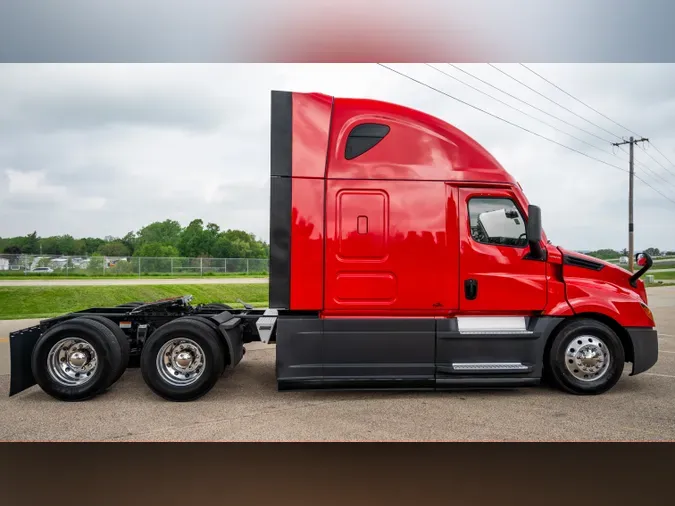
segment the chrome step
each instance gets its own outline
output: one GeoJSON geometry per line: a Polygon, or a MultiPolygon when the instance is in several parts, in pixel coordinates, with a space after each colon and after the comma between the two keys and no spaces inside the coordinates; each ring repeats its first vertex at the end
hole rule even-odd
{"type": "Polygon", "coordinates": [[[518,370],[527,370],[530,368],[522,363],[512,362],[508,362],[506,363],[453,363],[452,366],[453,370],[460,371],[492,371],[507,370],[511,371],[518,370]]]}

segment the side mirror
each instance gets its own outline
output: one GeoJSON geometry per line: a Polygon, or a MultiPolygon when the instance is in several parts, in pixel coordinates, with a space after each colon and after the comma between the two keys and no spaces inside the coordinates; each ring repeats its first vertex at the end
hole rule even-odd
{"type": "Polygon", "coordinates": [[[649,270],[653,264],[651,256],[646,253],[640,253],[635,256],[636,263],[642,268],[633,274],[629,279],[630,285],[636,288],[637,284],[637,280],[649,270]]]}
{"type": "Polygon", "coordinates": [[[526,230],[526,234],[528,241],[530,244],[534,242],[540,243],[542,236],[541,211],[539,207],[533,205],[529,205],[528,210],[528,220],[526,230]]]}
{"type": "Polygon", "coordinates": [[[635,261],[637,265],[642,266],[646,265],[647,261],[647,258],[644,253],[639,253],[635,255],[635,261]]]}
{"type": "Polygon", "coordinates": [[[539,207],[534,205],[529,205],[528,210],[528,219],[526,229],[526,236],[530,250],[530,258],[540,260],[545,259],[545,255],[540,243],[542,238],[542,232],[541,211],[539,207]]]}

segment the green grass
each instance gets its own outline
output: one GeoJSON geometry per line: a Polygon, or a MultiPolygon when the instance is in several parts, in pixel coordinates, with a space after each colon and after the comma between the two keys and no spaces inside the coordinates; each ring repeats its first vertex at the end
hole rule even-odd
{"type": "Polygon", "coordinates": [[[658,271],[650,270],[647,274],[655,275],[654,276],[656,280],[668,280],[675,279],[675,271],[663,272],[659,273],[658,271]]]}
{"type": "Polygon", "coordinates": [[[658,270],[661,269],[666,269],[675,268],[675,261],[669,261],[667,262],[655,262],[652,267],[652,271],[658,270]]]}
{"type": "Polygon", "coordinates": [[[48,279],[136,279],[140,278],[163,279],[182,279],[219,278],[267,278],[269,274],[264,272],[248,273],[205,273],[202,277],[193,273],[178,273],[174,274],[158,273],[150,273],[139,276],[136,274],[112,274],[106,275],[77,273],[68,275],[60,273],[30,274],[29,275],[17,274],[12,271],[0,271],[0,280],[25,280],[48,279]]]}
{"type": "MultiPolygon", "coordinates": [[[[660,261],[663,259],[659,259],[659,261],[658,262],[654,262],[652,269],[659,269],[674,268],[675,266],[675,259],[666,261],[660,261]]],[[[612,263],[616,265],[620,265],[618,260],[614,261],[609,262],[612,263]]],[[[627,263],[621,266],[626,268],[627,263]]]]}
{"type": "Polygon", "coordinates": [[[235,301],[239,299],[257,306],[267,305],[268,295],[268,284],[197,285],[184,285],[86,286],[60,286],[38,287],[31,286],[11,287],[0,287],[0,320],[39,318],[44,318],[94,307],[108,307],[132,301],[151,301],[180,295],[193,295],[192,304],[212,302],[228,303],[234,307],[239,306],[235,301]]]}

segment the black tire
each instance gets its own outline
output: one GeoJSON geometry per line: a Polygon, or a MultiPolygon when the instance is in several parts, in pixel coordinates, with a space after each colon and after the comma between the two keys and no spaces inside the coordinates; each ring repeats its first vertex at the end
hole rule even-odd
{"type": "Polygon", "coordinates": [[[229,310],[233,309],[232,307],[226,304],[218,303],[210,303],[202,305],[202,308],[206,309],[225,310],[229,310]]]}
{"type": "Polygon", "coordinates": [[[109,387],[118,369],[122,359],[121,349],[112,331],[106,326],[96,321],[84,318],[77,318],[56,325],[43,334],[37,342],[33,350],[31,360],[32,372],[37,384],[48,394],[53,397],[65,401],[81,401],[92,398],[109,387]],[[57,381],[49,371],[48,361],[50,351],[55,344],[68,337],[78,338],[87,342],[96,352],[98,364],[91,374],[91,378],[86,383],[79,385],[65,385],[57,381]]]}
{"type": "Polygon", "coordinates": [[[623,372],[625,361],[625,352],[620,339],[610,327],[596,320],[590,319],[580,319],[570,323],[562,328],[555,337],[546,358],[547,376],[554,385],[564,391],[578,395],[597,395],[608,391],[618,382],[623,372]],[[569,347],[574,353],[578,352],[575,341],[582,347],[588,346],[594,340],[600,340],[599,344],[593,345],[597,351],[602,350],[605,360],[609,357],[609,364],[603,372],[595,380],[592,373],[588,374],[585,379],[576,378],[575,374],[584,375],[584,371],[576,365],[574,356],[570,357],[566,353],[569,347]],[[574,370],[568,370],[567,364],[574,370]]]}
{"type": "Polygon", "coordinates": [[[107,327],[114,335],[120,347],[121,353],[121,359],[118,371],[116,372],[110,385],[111,386],[121,378],[129,364],[130,350],[130,344],[127,336],[121,328],[109,319],[101,316],[86,316],[84,318],[99,322],[107,327]]]}
{"type": "Polygon", "coordinates": [[[212,327],[205,323],[194,318],[187,317],[175,320],[164,325],[152,334],[145,344],[141,356],[141,371],[145,382],[154,393],[167,400],[182,402],[196,400],[210,391],[224,371],[224,358],[219,340],[212,327]],[[196,381],[187,385],[175,385],[167,381],[158,368],[156,361],[163,345],[176,338],[186,338],[197,344],[204,353],[204,365],[200,375],[196,381]]]}

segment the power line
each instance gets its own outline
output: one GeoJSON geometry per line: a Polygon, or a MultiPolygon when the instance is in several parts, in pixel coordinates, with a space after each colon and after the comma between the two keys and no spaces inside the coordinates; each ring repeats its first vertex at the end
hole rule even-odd
{"type": "MultiPolygon", "coordinates": [[[[599,115],[610,121],[619,127],[640,138],[640,135],[604,114],[581,100],[554,83],[523,63],[518,64],[530,72],[565,94],[599,115]]],[[[675,168],[675,164],[670,160],[650,141],[649,144],[671,165],[675,168]]],[[[675,175],[675,174],[665,167],[654,158],[648,154],[643,146],[638,146],[653,160],[672,175],[675,175]]]]}
{"type": "MultiPolygon", "coordinates": [[[[637,166],[647,170],[647,171],[660,179],[666,183],[674,187],[675,189],[675,184],[672,183],[655,171],[654,171],[645,163],[639,160],[635,159],[634,162],[637,166]]],[[[626,151],[620,146],[618,146],[620,151],[627,155],[630,154],[626,151]]],[[[614,147],[615,146],[620,143],[613,143],[614,147]]],[[[643,149],[640,145],[639,148],[643,149]]]]}
{"type": "Polygon", "coordinates": [[[647,152],[645,148],[641,147],[640,147],[648,157],[649,157],[654,161],[661,167],[668,172],[673,175],[675,175],[675,173],[672,172],[656,159],[649,153],[647,152]]]}
{"type": "MultiPolygon", "coordinates": [[[[496,90],[526,105],[555,119],[575,128],[600,140],[604,142],[608,142],[604,138],[597,135],[554,115],[535,106],[487,81],[469,72],[454,64],[447,63],[447,65],[451,67],[496,90]]],[[[610,153],[608,152],[603,150],[594,145],[584,141],[575,136],[566,132],[563,132],[571,137],[606,153],[610,153]]],[[[460,80],[454,76],[449,76],[456,80],[488,96],[486,93],[460,80]]],[[[534,118],[552,128],[556,129],[557,128],[537,118],[534,118]]],[[[636,161],[637,165],[644,167],[647,166],[642,162],[636,161]]],[[[624,154],[628,155],[628,152],[619,146],[619,148],[624,154]]],[[[526,114],[523,110],[515,109],[522,113],[526,114]]],[[[611,153],[615,157],[619,158],[616,153],[611,153]]],[[[583,104],[588,107],[594,110],[594,109],[586,104],[583,104]]],[[[664,158],[670,162],[665,156],[661,153],[664,158]]],[[[658,149],[650,143],[658,152],[658,149]]],[[[552,85],[558,87],[553,82],[552,85]]],[[[432,67],[439,71],[439,69],[432,67]]],[[[551,81],[545,80],[549,83],[551,81]]],[[[557,130],[562,132],[563,131],[558,129],[557,130]]],[[[675,175],[672,171],[671,174],[675,175]]],[[[497,100],[495,97],[491,97],[497,100]]],[[[509,104],[504,104],[511,106],[509,104]]],[[[561,91],[565,91],[561,89],[561,91]]]]}
{"type": "MultiPolygon", "coordinates": [[[[503,74],[534,92],[549,101],[583,120],[600,129],[608,133],[613,136],[621,139],[621,137],[596,124],[562,105],[533,88],[514,77],[509,74],[501,69],[492,64],[488,63],[488,65],[503,74]]],[[[609,140],[603,139],[605,142],[612,143],[609,140]]]]}
{"type": "Polygon", "coordinates": [[[467,102],[425,83],[385,65],[380,63],[376,64],[385,68],[411,80],[417,83],[433,90],[472,108],[524,131],[565,148],[592,159],[623,172],[628,172],[628,171],[620,167],[604,161],[600,159],[587,154],[542,135],[528,129],[494,114],[487,111],[467,102]]]}
{"type": "Polygon", "coordinates": [[[425,65],[466,86],[500,103],[504,105],[553,129],[571,137],[576,140],[601,151],[614,156],[618,156],[610,151],[606,151],[599,147],[560,129],[544,121],[501,100],[461,80],[456,77],[449,74],[425,62],[425,65]]]}
{"type": "MultiPolygon", "coordinates": [[[[581,100],[554,83],[528,66],[522,63],[519,64],[519,65],[549,84],[586,107],[594,112],[610,121],[624,130],[625,130],[638,137],[640,137],[638,134],[599,111],[581,100]]],[[[639,145],[639,147],[655,162],[672,175],[675,175],[675,174],[669,170],[647,152],[645,147],[639,145]]],[[[648,171],[660,178],[667,183],[671,184],[670,182],[650,169],[645,165],[641,163],[648,171]]],[[[655,148],[670,164],[673,165],[655,146],[655,148]]],[[[626,152],[622,149],[621,149],[624,153],[626,152]]]]}
{"type": "MultiPolygon", "coordinates": [[[[616,153],[605,150],[598,146],[590,143],[582,139],[560,129],[532,115],[505,102],[470,84],[463,81],[458,78],[439,69],[430,64],[425,63],[425,65],[466,86],[504,105],[541,123],[578,141],[602,152],[613,156],[619,159],[621,159],[616,153]]],[[[482,81],[494,88],[508,95],[508,93],[493,85],[487,82],[482,81]]],[[[463,70],[451,64],[447,65],[463,70]]],[[[552,115],[556,119],[561,119],[552,115]]],[[[604,141],[605,140],[599,137],[599,138],[604,141]]]]}
{"type": "MultiPolygon", "coordinates": [[[[520,65],[549,84],[572,98],[586,107],[609,120],[623,129],[633,133],[631,130],[615,121],[574,96],[543,76],[524,64],[520,63],[520,65]]],[[[490,63],[489,65],[515,80],[548,100],[560,105],[545,95],[531,88],[490,63]]],[[[666,183],[671,185],[673,185],[659,174],[653,171],[642,162],[636,162],[650,173],[657,177],[666,183]]],[[[651,159],[672,175],[675,175],[675,173],[671,172],[662,164],[648,153],[644,147],[639,146],[651,159]]],[[[627,154],[620,146],[623,143],[612,143],[616,146],[618,146],[621,151],[627,154]]],[[[585,118],[571,111],[574,114],[585,119],[585,118]]],[[[603,128],[607,132],[613,135],[611,132],[603,128]]],[[[560,106],[561,107],[569,111],[566,107],[560,106]]],[[[595,125],[601,128],[599,125],[595,125]]]]}
{"type": "Polygon", "coordinates": [[[654,144],[650,142],[650,144],[662,157],[667,160],[669,164],[675,167],[675,164],[666,157],[654,144]]]}
{"type": "Polygon", "coordinates": [[[607,140],[591,132],[571,123],[548,112],[516,96],[488,82],[453,64],[447,63],[450,66],[489,86],[526,105],[540,112],[579,130],[604,142],[608,142],[607,140]]]}
{"type": "MultiPolygon", "coordinates": [[[[458,98],[406,74],[381,63],[376,64],[380,66],[425,87],[465,105],[526,132],[569,150],[625,173],[630,173],[627,170],[585,153],[530,130],[476,106],[458,98]]],[[[647,186],[671,202],[675,204],[674,200],[665,195],[638,176],[633,176],[642,182],[647,186]]]]}
{"type": "Polygon", "coordinates": [[[566,91],[529,67],[521,62],[520,65],[532,73],[570,97],[596,113],[610,121],[621,128],[638,137],[641,137],[631,130],[605,115],[566,91]]]}
{"type": "MultiPolygon", "coordinates": [[[[674,184],[667,180],[662,176],[651,169],[647,166],[642,163],[638,165],[640,165],[642,170],[646,170],[654,176],[658,177],[661,180],[667,184],[675,188],[675,184],[674,184]]],[[[637,164],[637,161],[633,162],[637,164]]]]}

